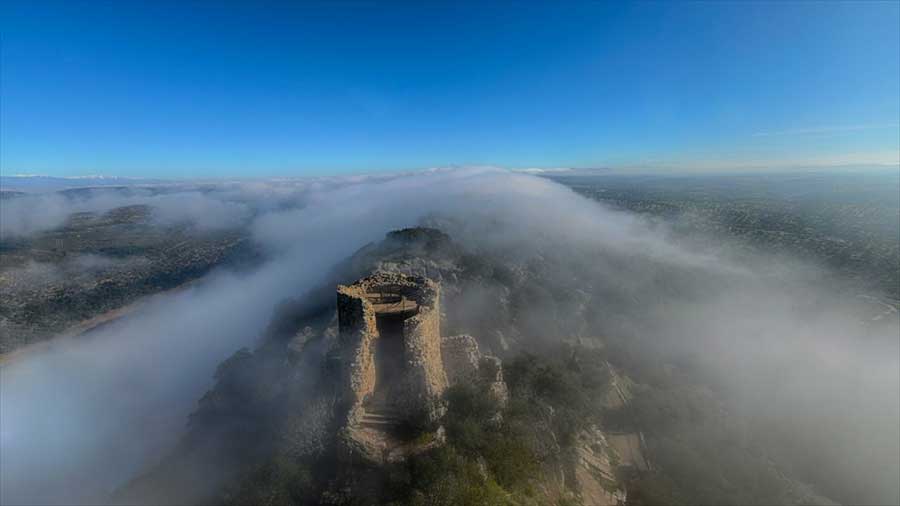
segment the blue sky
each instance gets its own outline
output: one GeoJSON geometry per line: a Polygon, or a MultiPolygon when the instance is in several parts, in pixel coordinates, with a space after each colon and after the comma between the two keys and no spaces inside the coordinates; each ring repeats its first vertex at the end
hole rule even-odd
{"type": "Polygon", "coordinates": [[[63,175],[95,173],[130,176],[182,177],[296,175],[403,170],[447,165],[488,164],[515,167],[657,167],[724,169],[829,164],[897,163],[900,147],[900,2],[696,3],[677,2],[568,4],[492,2],[416,6],[411,2],[377,3],[96,2],[4,2],[0,15],[0,172],[63,175]]]}

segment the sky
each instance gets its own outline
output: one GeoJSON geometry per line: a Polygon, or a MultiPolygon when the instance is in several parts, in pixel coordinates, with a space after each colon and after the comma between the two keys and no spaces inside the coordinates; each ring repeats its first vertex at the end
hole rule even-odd
{"type": "Polygon", "coordinates": [[[681,2],[556,4],[499,2],[430,4],[357,2],[52,2],[3,0],[0,16],[0,173],[64,176],[99,174],[138,177],[293,176],[404,170],[453,165],[494,165],[513,168],[589,167],[699,169],[895,164],[900,160],[900,2],[694,3],[681,2]]]}

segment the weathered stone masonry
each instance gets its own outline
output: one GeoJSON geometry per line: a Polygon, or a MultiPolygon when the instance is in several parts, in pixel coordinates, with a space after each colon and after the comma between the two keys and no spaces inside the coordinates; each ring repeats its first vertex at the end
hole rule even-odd
{"type": "Polygon", "coordinates": [[[437,284],[427,279],[394,273],[379,273],[348,286],[338,286],[338,302],[340,345],[343,352],[342,362],[345,368],[344,400],[349,409],[349,422],[354,422],[362,413],[367,402],[371,402],[378,386],[379,375],[375,358],[379,339],[401,339],[401,345],[395,348],[401,355],[398,360],[391,360],[390,366],[399,367],[400,371],[386,371],[394,376],[389,399],[377,399],[402,416],[415,416],[430,409],[430,403],[441,395],[448,385],[442,364],[440,341],[440,290],[437,284]],[[402,320],[400,335],[382,336],[379,327],[379,320],[402,320]]]}
{"type": "Polygon", "coordinates": [[[485,382],[492,395],[501,403],[506,401],[506,389],[499,359],[481,355],[476,340],[467,335],[442,338],[440,331],[440,285],[426,278],[390,272],[381,272],[346,286],[340,285],[337,290],[339,341],[342,369],[342,396],[346,417],[342,434],[341,456],[347,460],[378,464],[400,460],[412,454],[443,443],[443,429],[438,427],[425,446],[403,439],[398,429],[411,420],[426,426],[438,421],[443,412],[442,395],[448,386],[459,383],[485,382]]]}

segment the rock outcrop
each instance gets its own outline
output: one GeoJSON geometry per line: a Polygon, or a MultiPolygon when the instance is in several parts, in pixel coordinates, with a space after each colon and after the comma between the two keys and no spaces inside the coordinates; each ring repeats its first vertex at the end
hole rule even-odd
{"type": "Polygon", "coordinates": [[[619,482],[616,472],[616,467],[621,458],[609,443],[604,433],[596,427],[592,427],[579,434],[577,441],[573,448],[573,459],[572,466],[573,488],[584,506],[615,506],[626,504],[626,492],[619,482]]]}
{"type": "Polygon", "coordinates": [[[491,395],[500,406],[504,406],[508,399],[508,391],[502,375],[502,364],[499,358],[482,354],[475,338],[469,335],[464,334],[442,338],[441,345],[443,363],[450,385],[462,384],[466,383],[470,384],[485,383],[491,395]]]}

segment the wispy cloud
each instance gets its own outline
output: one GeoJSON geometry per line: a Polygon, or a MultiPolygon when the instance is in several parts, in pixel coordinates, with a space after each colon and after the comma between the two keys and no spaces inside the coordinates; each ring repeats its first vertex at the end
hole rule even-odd
{"type": "Polygon", "coordinates": [[[774,131],[766,131],[754,133],[753,137],[781,136],[798,135],[810,135],[851,132],[867,130],[884,129],[895,128],[900,127],[899,123],[886,123],[884,124],[865,124],[815,127],[790,129],[774,131]]]}

